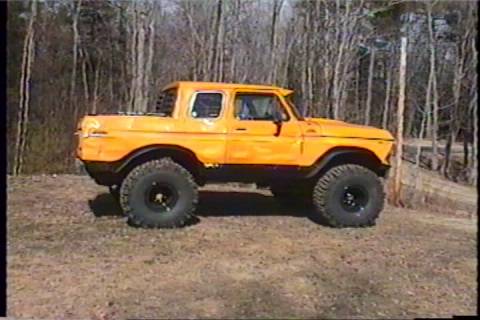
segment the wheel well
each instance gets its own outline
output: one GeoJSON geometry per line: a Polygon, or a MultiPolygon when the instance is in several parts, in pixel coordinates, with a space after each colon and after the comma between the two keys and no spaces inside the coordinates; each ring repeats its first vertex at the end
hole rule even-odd
{"type": "Polygon", "coordinates": [[[383,164],[377,156],[370,150],[359,148],[334,148],[317,160],[315,168],[308,176],[310,177],[323,174],[331,168],[339,165],[350,164],[356,164],[367,168],[374,172],[381,177],[385,177],[388,171],[389,166],[383,164]]]}
{"type": "Polygon", "coordinates": [[[193,176],[197,183],[199,183],[201,179],[201,169],[203,166],[192,151],[180,147],[157,145],[143,148],[132,153],[121,160],[116,172],[120,175],[122,180],[133,168],[148,161],[165,157],[168,157],[188,170],[193,176]]]}

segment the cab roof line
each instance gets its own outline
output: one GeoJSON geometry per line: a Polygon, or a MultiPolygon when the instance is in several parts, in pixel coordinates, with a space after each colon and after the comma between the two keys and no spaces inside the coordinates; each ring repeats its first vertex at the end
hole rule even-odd
{"type": "Polygon", "coordinates": [[[176,81],[169,84],[162,88],[162,91],[177,88],[181,86],[203,89],[207,89],[207,87],[225,88],[232,89],[242,89],[265,90],[271,90],[278,91],[282,96],[287,96],[295,92],[292,90],[276,86],[272,86],[260,84],[247,84],[233,83],[211,82],[205,82],[183,81],[176,81]]]}

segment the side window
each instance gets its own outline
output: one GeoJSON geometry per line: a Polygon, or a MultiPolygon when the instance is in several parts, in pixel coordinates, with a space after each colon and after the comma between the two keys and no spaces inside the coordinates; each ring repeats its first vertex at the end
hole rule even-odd
{"type": "Polygon", "coordinates": [[[195,99],[191,112],[191,116],[194,118],[216,118],[221,114],[223,95],[220,93],[209,93],[201,92],[196,94],[195,99]]]}
{"type": "Polygon", "coordinates": [[[160,93],[155,108],[155,113],[161,116],[167,117],[171,117],[172,116],[175,105],[177,94],[176,89],[172,89],[160,93]]]}
{"type": "Polygon", "coordinates": [[[271,94],[245,94],[237,94],[235,98],[235,113],[234,115],[236,119],[242,120],[273,121],[274,119],[274,115],[279,113],[284,121],[288,121],[289,117],[288,115],[281,105],[280,102],[276,96],[271,94]]]}

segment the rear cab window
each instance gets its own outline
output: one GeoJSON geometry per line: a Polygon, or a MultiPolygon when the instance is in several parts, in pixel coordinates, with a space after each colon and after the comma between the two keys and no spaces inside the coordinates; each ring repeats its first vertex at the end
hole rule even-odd
{"type": "Polygon", "coordinates": [[[197,119],[214,119],[218,118],[221,114],[223,106],[223,94],[220,92],[202,92],[204,91],[194,93],[193,100],[190,111],[190,117],[197,119]]]}
{"type": "Polygon", "coordinates": [[[155,106],[155,114],[162,117],[172,117],[175,107],[177,96],[177,89],[168,89],[170,90],[163,91],[160,93],[155,106]]]}

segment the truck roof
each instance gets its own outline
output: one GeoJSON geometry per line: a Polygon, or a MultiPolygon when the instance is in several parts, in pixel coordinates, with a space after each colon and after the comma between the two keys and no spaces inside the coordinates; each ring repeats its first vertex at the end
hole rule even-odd
{"type": "Polygon", "coordinates": [[[218,82],[206,82],[184,81],[177,81],[169,84],[162,89],[162,91],[170,89],[183,87],[184,88],[190,88],[210,90],[211,89],[241,89],[264,90],[274,90],[285,96],[292,94],[293,90],[288,89],[274,86],[255,84],[226,83],[218,82]]]}

